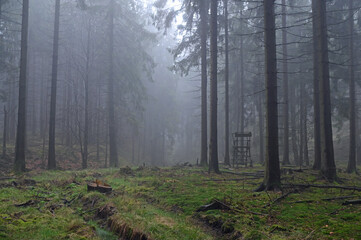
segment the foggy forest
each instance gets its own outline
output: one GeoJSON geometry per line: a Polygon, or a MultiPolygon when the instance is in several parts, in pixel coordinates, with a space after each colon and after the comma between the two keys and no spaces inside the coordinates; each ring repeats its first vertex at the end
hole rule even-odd
{"type": "Polygon", "coordinates": [[[361,1],[357,0],[0,0],[0,183],[0,239],[112,239],[139,240],[178,239],[190,240],[327,239],[361,239],[361,66],[361,1]]]}

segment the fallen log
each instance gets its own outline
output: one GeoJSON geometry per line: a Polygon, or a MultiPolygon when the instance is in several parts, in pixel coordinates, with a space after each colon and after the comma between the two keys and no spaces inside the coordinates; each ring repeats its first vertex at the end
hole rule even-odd
{"type": "Polygon", "coordinates": [[[255,173],[251,172],[240,172],[240,173],[229,171],[224,171],[223,169],[222,173],[231,174],[231,175],[244,176],[249,176],[260,177],[264,177],[264,171],[254,172],[255,173]]]}
{"type": "Polygon", "coordinates": [[[19,204],[14,204],[14,206],[19,207],[25,207],[35,205],[37,202],[33,200],[28,200],[27,202],[19,204]]]}
{"type": "Polygon", "coordinates": [[[341,200],[346,199],[353,198],[356,196],[342,196],[338,197],[327,198],[319,199],[315,199],[301,200],[293,202],[291,202],[291,204],[294,203],[310,203],[320,201],[326,201],[341,200]]]}
{"type": "Polygon", "coordinates": [[[297,190],[293,190],[293,191],[288,192],[282,195],[271,202],[265,205],[264,208],[272,205],[282,200],[290,195],[290,194],[298,192],[297,190]]]}
{"type": "Polygon", "coordinates": [[[0,177],[0,181],[4,180],[8,180],[16,178],[14,177],[0,177]]]}
{"type": "Polygon", "coordinates": [[[361,199],[356,199],[358,200],[349,200],[342,203],[342,205],[350,205],[353,204],[351,205],[357,204],[361,204],[361,199]]]}
{"type": "Polygon", "coordinates": [[[217,182],[228,181],[237,181],[252,180],[256,180],[264,177],[262,176],[263,177],[259,177],[245,178],[241,178],[225,179],[206,179],[203,181],[213,181],[217,182]]]}
{"type": "Polygon", "coordinates": [[[346,186],[330,185],[326,185],[308,184],[282,184],[282,187],[287,188],[293,188],[297,187],[302,188],[308,188],[312,187],[317,188],[331,188],[340,189],[356,191],[361,191],[361,189],[360,187],[346,186]]]}
{"type": "Polygon", "coordinates": [[[213,201],[212,203],[205,205],[202,206],[197,209],[196,212],[204,212],[204,211],[220,209],[221,210],[230,210],[231,208],[227,205],[226,204],[221,202],[217,200],[213,201]]]}

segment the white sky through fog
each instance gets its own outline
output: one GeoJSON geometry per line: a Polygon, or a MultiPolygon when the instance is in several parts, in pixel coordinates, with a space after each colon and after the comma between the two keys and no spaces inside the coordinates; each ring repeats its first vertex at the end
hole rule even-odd
{"type": "MultiPolygon", "coordinates": [[[[170,8],[172,8],[176,10],[180,9],[182,5],[182,0],[167,0],[167,3],[166,8],[172,9],[170,8]]],[[[176,25],[177,25],[183,22],[182,15],[183,14],[179,14],[176,18],[176,25]]],[[[158,0],[140,0],[146,5],[153,4],[153,3],[157,1],[158,0]]],[[[154,11],[156,11],[155,8],[154,9],[153,7],[154,11]]]]}

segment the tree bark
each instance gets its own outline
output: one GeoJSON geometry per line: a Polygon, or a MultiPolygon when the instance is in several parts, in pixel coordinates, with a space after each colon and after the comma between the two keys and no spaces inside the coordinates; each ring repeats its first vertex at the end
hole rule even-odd
{"type": "MultiPolygon", "coordinates": [[[[304,135],[303,133],[304,138],[304,142],[303,144],[304,148],[303,153],[304,153],[304,157],[303,158],[306,166],[309,166],[309,160],[308,143],[308,136],[307,119],[307,112],[308,102],[306,97],[303,99],[304,103],[304,108],[303,113],[304,111],[303,122],[303,127],[304,135]]],[[[306,96],[306,91],[305,86],[303,86],[304,96],[306,96]]]]}
{"type": "Polygon", "coordinates": [[[283,125],[284,129],[283,144],[283,158],[282,165],[288,165],[290,164],[289,157],[289,121],[288,88],[288,60],[287,62],[288,54],[287,40],[286,21],[287,21],[286,14],[286,0],[282,0],[282,36],[283,58],[283,103],[284,101],[283,110],[283,125]]]}
{"type": "Polygon", "coordinates": [[[223,162],[227,165],[230,165],[229,146],[229,45],[228,22],[228,0],[224,0],[224,4],[225,32],[225,162],[223,162]]]}
{"type": "MultiPolygon", "coordinates": [[[[239,96],[240,94],[240,99],[238,99],[239,105],[240,103],[240,108],[237,109],[237,111],[240,111],[240,122],[237,122],[237,127],[240,123],[239,130],[240,132],[244,132],[245,124],[244,103],[245,105],[245,83],[244,59],[243,38],[241,35],[240,40],[240,48],[239,57],[240,75],[240,79],[237,79],[237,81],[240,81],[240,89],[239,96]]],[[[242,22],[240,26],[241,32],[242,30],[242,22]]]]}
{"type": "Polygon", "coordinates": [[[349,159],[347,169],[348,173],[356,172],[356,115],[356,105],[355,90],[355,86],[354,55],[354,19],[353,0],[349,0],[349,43],[350,66],[349,70],[350,78],[349,86],[350,104],[350,111],[349,115],[350,121],[350,127],[349,132],[350,132],[349,155],[349,159]]]}
{"type": "Polygon", "coordinates": [[[8,122],[7,118],[8,112],[5,105],[4,106],[4,121],[3,136],[3,140],[2,153],[2,157],[4,160],[6,156],[6,152],[7,146],[6,147],[7,141],[6,143],[7,137],[7,122],[8,122]]]}
{"type": "Polygon", "coordinates": [[[84,109],[85,109],[84,116],[84,139],[83,144],[84,144],[82,160],[82,169],[86,169],[88,165],[88,145],[89,125],[89,80],[90,60],[90,42],[91,26],[89,21],[88,36],[87,41],[86,56],[85,83],[84,85],[85,89],[84,109]]]}
{"type": "Polygon", "coordinates": [[[201,114],[201,157],[200,162],[201,166],[206,166],[208,161],[207,158],[207,140],[208,142],[207,135],[207,25],[208,5],[206,0],[200,0],[200,10],[201,32],[201,109],[202,113],[201,114]]]}
{"type": "Polygon", "coordinates": [[[318,63],[316,67],[318,67],[319,88],[320,110],[320,125],[321,133],[320,131],[321,141],[321,172],[326,179],[333,182],[336,178],[336,168],[334,160],[334,154],[332,134],[331,108],[330,91],[328,46],[326,15],[326,2],[319,0],[313,0],[314,4],[312,6],[313,10],[316,14],[313,15],[317,34],[313,37],[316,42],[316,51],[318,63]]]}
{"type": "MultiPolygon", "coordinates": [[[[317,43],[314,38],[313,44],[313,63],[314,67],[313,78],[313,93],[314,115],[314,159],[313,170],[321,170],[321,138],[320,133],[321,135],[320,124],[320,106],[319,83],[319,70],[317,66],[319,61],[317,51],[317,43]]],[[[318,35],[317,29],[317,25],[315,19],[320,17],[316,11],[315,12],[316,4],[315,0],[313,0],[312,3],[313,26],[313,33],[314,37],[318,35]]]]}
{"type": "Polygon", "coordinates": [[[275,23],[274,0],[264,0],[263,3],[264,7],[265,41],[265,75],[266,97],[266,153],[265,157],[266,165],[265,176],[264,181],[258,189],[258,191],[279,189],[281,184],[280,179],[279,153],[278,138],[278,114],[277,91],[277,75],[276,42],[275,23]]]}
{"type": "Polygon", "coordinates": [[[216,173],[220,173],[218,163],[218,152],[217,129],[217,16],[218,0],[211,0],[211,10],[210,39],[211,37],[210,43],[211,63],[210,96],[210,142],[209,155],[210,159],[209,164],[209,172],[213,171],[216,173]]]}
{"type": "Polygon", "coordinates": [[[27,71],[27,67],[28,33],[28,29],[29,7],[29,0],[23,0],[22,17],[21,42],[20,70],[19,81],[19,91],[18,116],[18,121],[16,137],[15,157],[14,168],[15,172],[25,172],[25,164],[26,131],[26,107],[27,71]]]}
{"type": "Polygon", "coordinates": [[[117,139],[117,130],[115,121],[114,98],[114,58],[113,54],[114,50],[114,6],[115,8],[114,0],[111,0],[110,4],[109,17],[109,68],[108,91],[108,105],[109,137],[109,167],[118,167],[118,160],[117,139]]]}
{"type": "MultiPolygon", "coordinates": [[[[299,166],[302,167],[304,162],[304,130],[303,119],[305,114],[304,109],[304,97],[303,84],[306,84],[302,81],[300,81],[299,86],[299,91],[300,95],[299,100],[299,140],[299,166]]],[[[302,68],[300,68],[300,71],[302,71],[302,68]]]]}
{"type": "MultiPolygon", "coordinates": [[[[259,150],[260,164],[264,165],[264,159],[265,155],[264,150],[264,111],[263,100],[264,102],[263,92],[262,92],[258,94],[257,108],[258,110],[259,138],[259,150]]],[[[258,78],[258,86],[257,90],[265,88],[264,87],[262,83],[262,80],[259,76],[258,78]]],[[[261,76],[261,70],[259,67],[258,70],[257,75],[260,76],[261,76]]],[[[256,62],[261,62],[261,60],[259,56],[257,56],[256,60],[258,61],[256,62]]]]}
{"type": "Polygon", "coordinates": [[[261,164],[264,164],[264,127],[264,121],[263,104],[263,99],[262,94],[259,94],[258,103],[258,109],[259,127],[259,133],[260,143],[259,147],[260,161],[261,164]]]}
{"type": "Polygon", "coordinates": [[[59,30],[60,8],[60,0],[56,0],[55,5],[55,16],[54,27],[53,50],[52,68],[51,91],[50,109],[49,128],[49,139],[48,162],[48,169],[56,169],[55,143],[55,137],[56,115],[57,82],[58,64],[58,59],[59,37],[59,30]]]}
{"type": "MultiPolygon", "coordinates": [[[[100,163],[100,121],[101,123],[100,114],[100,87],[99,87],[98,86],[97,93],[97,104],[96,121],[96,162],[99,163],[100,163]]],[[[100,83],[99,85],[100,86],[100,83]]]]}

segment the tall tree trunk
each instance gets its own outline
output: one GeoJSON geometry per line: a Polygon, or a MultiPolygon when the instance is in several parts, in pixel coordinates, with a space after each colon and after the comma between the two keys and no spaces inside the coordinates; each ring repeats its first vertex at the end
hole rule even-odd
{"type": "MultiPolygon", "coordinates": [[[[305,113],[304,110],[304,97],[305,97],[303,89],[303,84],[306,84],[302,81],[300,81],[299,88],[300,97],[299,98],[299,141],[300,139],[299,144],[299,166],[302,167],[304,162],[304,128],[303,121],[305,113]]],[[[300,71],[302,69],[301,67],[300,71]]]]}
{"type": "MultiPolygon", "coordinates": [[[[238,52],[234,52],[232,56],[232,63],[234,63],[235,73],[235,89],[236,87],[235,94],[235,105],[236,111],[234,111],[235,113],[235,130],[236,132],[240,132],[240,108],[241,105],[240,100],[240,94],[241,90],[240,83],[240,71],[239,56],[238,52]]],[[[235,41],[234,40],[234,45],[235,45],[239,42],[235,41]]]]}
{"type": "Polygon", "coordinates": [[[57,83],[58,63],[58,58],[59,36],[59,30],[60,8],[60,0],[56,0],[55,5],[55,18],[54,27],[53,50],[52,68],[51,91],[50,109],[49,128],[49,138],[48,161],[48,169],[56,169],[55,143],[55,136],[56,114],[57,83]]]}
{"type": "MultiPolygon", "coordinates": [[[[96,162],[99,163],[100,163],[100,121],[101,123],[100,118],[100,87],[99,87],[98,86],[97,93],[97,103],[96,120],[96,162]]],[[[100,83],[99,85],[100,86],[100,83]]]]}
{"type": "MultiPolygon", "coordinates": [[[[318,48],[316,40],[314,39],[313,44],[313,66],[314,64],[313,73],[313,88],[314,118],[314,159],[313,170],[321,170],[321,140],[320,119],[320,104],[319,83],[320,79],[319,78],[319,70],[317,66],[319,61],[318,57],[317,48],[318,48]]],[[[317,27],[315,19],[320,17],[315,10],[316,4],[315,0],[313,0],[312,3],[313,26],[313,34],[315,39],[318,33],[317,31],[317,27]]]]}
{"type": "Polygon", "coordinates": [[[220,173],[218,163],[218,156],[217,121],[217,51],[217,16],[218,0],[211,0],[211,12],[210,35],[210,42],[211,64],[211,70],[210,93],[210,144],[209,155],[210,159],[209,164],[209,172],[213,171],[216,173],[220,173]]]}
{"type": "Polygon", "coordinates": [[[272,190],[280,188],[280,174],[279,157],[278,134],[278,114],[277,91],[277,75],[276,42],[275,25],[274,0],[264,0],[263,3],[264,7],[265,41],[265,75],[266,97],[266,149],[265,161],[266,165],[264,181],[256,191],[268,190],[272,190]]]}
{"type": "Polygon", "coordinates": [[[306,95],[306,88],[304,84],[302,87],[303,92],[304,90],[303,97],[304,95],[303,102],[304,100],[303,108],[304,106],[303,115],[303,128],[304,134],[303,132],[304,139],[304,144],[303,142],[304,151],[303,149],[304,156],[303,158],[306,165],[307,166],[309,166],[309,161],[308,144],[308,137],[307,120],[307,113],[308,103],[306,95]]]}
{"type": "Polygon", "coordinates": [[[132,154],[131,156],[132,160],[132,164],[135,164],[135,126],[133,126],[132,129],[132,143],[131,154],[132,154]]]}
{"type": "MultiPolygon", "coordinates": [[[[258,121],[259,127],[259,150],[260,164],[264,165],[264,155],[265,157],[264,148],[264,111],[263,100],[264,102],[263,92],[260,92],[258,95],[257,107],[258,111],[258,117],[259,123],[258,121]]],[[[262,79],[259,77],[257,77],[257,81],[258,85],[257,91],[261,90],[259,89],[264,89],[264,87],[262,83],[262,79]]],[[[257,76],[261,76],[262,73],[260,68],[258,68],[257,76]]],[[[261,62],[261,61],[260,57],[258,57],[256,58],[257,62],[261,62]]]]}
{"type": "Polygon", "coordinates": [[[349,70],[350,78],[349,86],[350,104],[350,111],[349,115],[350,119],[350,131],[349,129],[350,134],[349,155],[349,160],[347,168],[348,173],[356,172],[356,115],[356,105],[355,93],[354,60],[354,19],[353,0],[349,0],[349,36],[350,34],[349,40],[349,44],[350,66],[349,70]]]}
{"type": "Polygon", "coordinates": [[[293,156],[294,164],[297,165],[299,164],[299,157],[297,145],[297,138],[296,119],[296,95],[295,97],[296,91],[296,85],[293,81],[290,88],[291,91],[290,102],[291,107],[290,108],[291,128],[291,140],[293,156]]]}
{"type": "Polygon", "coordinates": [[[284,129],[283,144],[283,158],[282,165],[288,165],[290,164],[289,155],[289,121],[288,88],[288,60],[287,62],[288,54],[287,40],[286,21],[286,0],[282,0],[282,35],[283,57],[283,103],[284,101],[283,110],[283,125],[284,129]]]}
{"type": "MultiPolygon", "coordinates": [[[[44,115],[46,110],[46,106],[44,84],[44,62],[44,57],[42,54],[41,59],[41,66],[40,71],[41,69],[40,80],[40,94],[39,99],[40,105],[39,116],[38,120],[40,128],[40,136],[42,139],[45,133],[43,123],[44,121],[44,115]]],[[[44,125],[46,125],[45,123],[44,125]]]]}
{"type": "Polygon", "coordinates": [[[6,156],[6,152],[7,146],[6,147],[7,141],[6,143],[7,137],[7,125],[8,119],[7,121],[8,110],[7,112],[6,107],[4,104],[4,121],[3,136],[3,140],[2,153],[2,157],[4,160],[6,156]]]}
{"type": "Polygon", "coordinates": [[[229,44],[228,35],[228,0],[224,0],[224,8],[225,28],[225,159],[224,163],[227,165],[230,165],[229,146],[229,49],[228,42],[229,44]]]}
{"type": "Polygon", "coordinates": [[[109,146],[108,148],[109,142],[109,121],[106,121],[106,125],[105,138],[105,153],[104,166],[106,169],[109,165],[108,164],[108,160],[109,146]]]}
{"type": "Polygon", "coordinates": [[[114,6],[115,8],[114,0],[111,0],[110,4],[109,21],[109,68],[108,91],[108,111],[109,117],[108,115],[109,127],[109,167],[118,167],[118,162],[117,139],[117,130],[115,121],[114,98],[114,58],[113,54],[114,50],[114,6]]]}
{"type": "MultiPolygon", "coordinates": [[[[244,44],[243,42],[243,38],[241,35],[240,40],[240,50],[239,54],[240,62],[239,60],[240,72],[240,79],[237,79],[237,81],[240,81],[240,89],[239,96],[240,94],[240,99],[238,99],[239,105],[240,103],[240,108],[237,109],[237,111],[240,111],[240,123],[237,122],[237,125],[240,124],[239,129],[240,132],[244,132],[245,124],[245,106],[244,108],[245,100],[245,84],[244,57],[244,52],[243,48],[244,44]]],[[[240,26],[241,32],[242,30],[242,22],[240,26]]]]}
{"type": "Polygon", "coordinates": [[[326,15],[326,2],[319,0],[313,0],[313,4],[312,4],[314,15],[313,21],[315,21],[315,30],[316,36],[314,36],[314,41],[316,41],[316,51],[318,63],[317,62],[319,83],[320,119],[321,153],[321,172],[327,180],[332,181],[336,180],[336,168],[334,158],[334,154],[332,134],[331,108],[330,91],[328,46],[326,15]]]}
{"type": "Polygon", "coordinates": [[[201,113],[201,157],[200,162],[201,166],[206,166],[208,161],[207,160],[207,140],[208,142],[207,135],[207,32],[208,10],[208,4],[206,0],[200,0],[200,10],[201,32],[201,113]]]}
{"type": "Polygon", "coordinates": [[[259,127],[259,135],[260,141],[259,145],[260,163],[263,164],[264,164],[264,126],[264,121],[263,104],[263,99],[262,94],[259,94],[258,103],[258,109],[259,127]]]}
{"type": "Polygon", "coordinates": [[[15,159],[14,168],[15,172],[21,172],[25,171],[25,162],[26,132],[26,106],[27,70],[28,31],[29,5],[29,0],[23,0],[22,17],[21,43],[20,71],[19,82],[19,90],[18,117],[18,121],[16,137],[16,142],[15,159]]]}
{"type": "Polygon", "coordinates": [[[163,127],[162,134],[162,149],[161,153],[162,165],[165,166],[166,164],[165,160],[166,156],[165,136],[165,130],[163,127]]]}
{"type": "MultiPolygon", "coordinates": [[[[30,94],[32,98],[31,101],[32,106],[31,109],[31,123],[30,127],[31,129],[31,133],[33,137],[36,136],[37,131],[36,112],[36,105],[37,107],[36,98],[36,89],[37,83],[36,68],[38,65],[36,60],[37,60],[36,56],[36,52],[34,51],[32,59],[29,61],[33,62],[34,66],[32,76],[33,74],[33,80],[32,85],[31,94],[30,94]]],[[[30,52],[29,56],[31,54],[30,52]]]]}
{"type": "MultiPolygon", "coordinates": [[[[361,140],[360,135],[360,131],[358,128],[357,132],[358,133],[357,140],[358,144],[357,145],[357,164],[360,165],[361,165],[361,140]]],[[[359,128],[361,127],[357,127],[359,128]]]]}
{"type": "Polygon", "coordinates": [[[82,168],[86,170],[88,163],[88,144],[89,124],[89,80],[90,60],[90,36],[91,26],[89,21],[88,36],[87,40],[86,57],[85,82],[84,87],[85,85],[85,90],[84,109],[85,109],[84,113],[84,140],[83,142],[84,146],[82,160],[82,168]]]}

